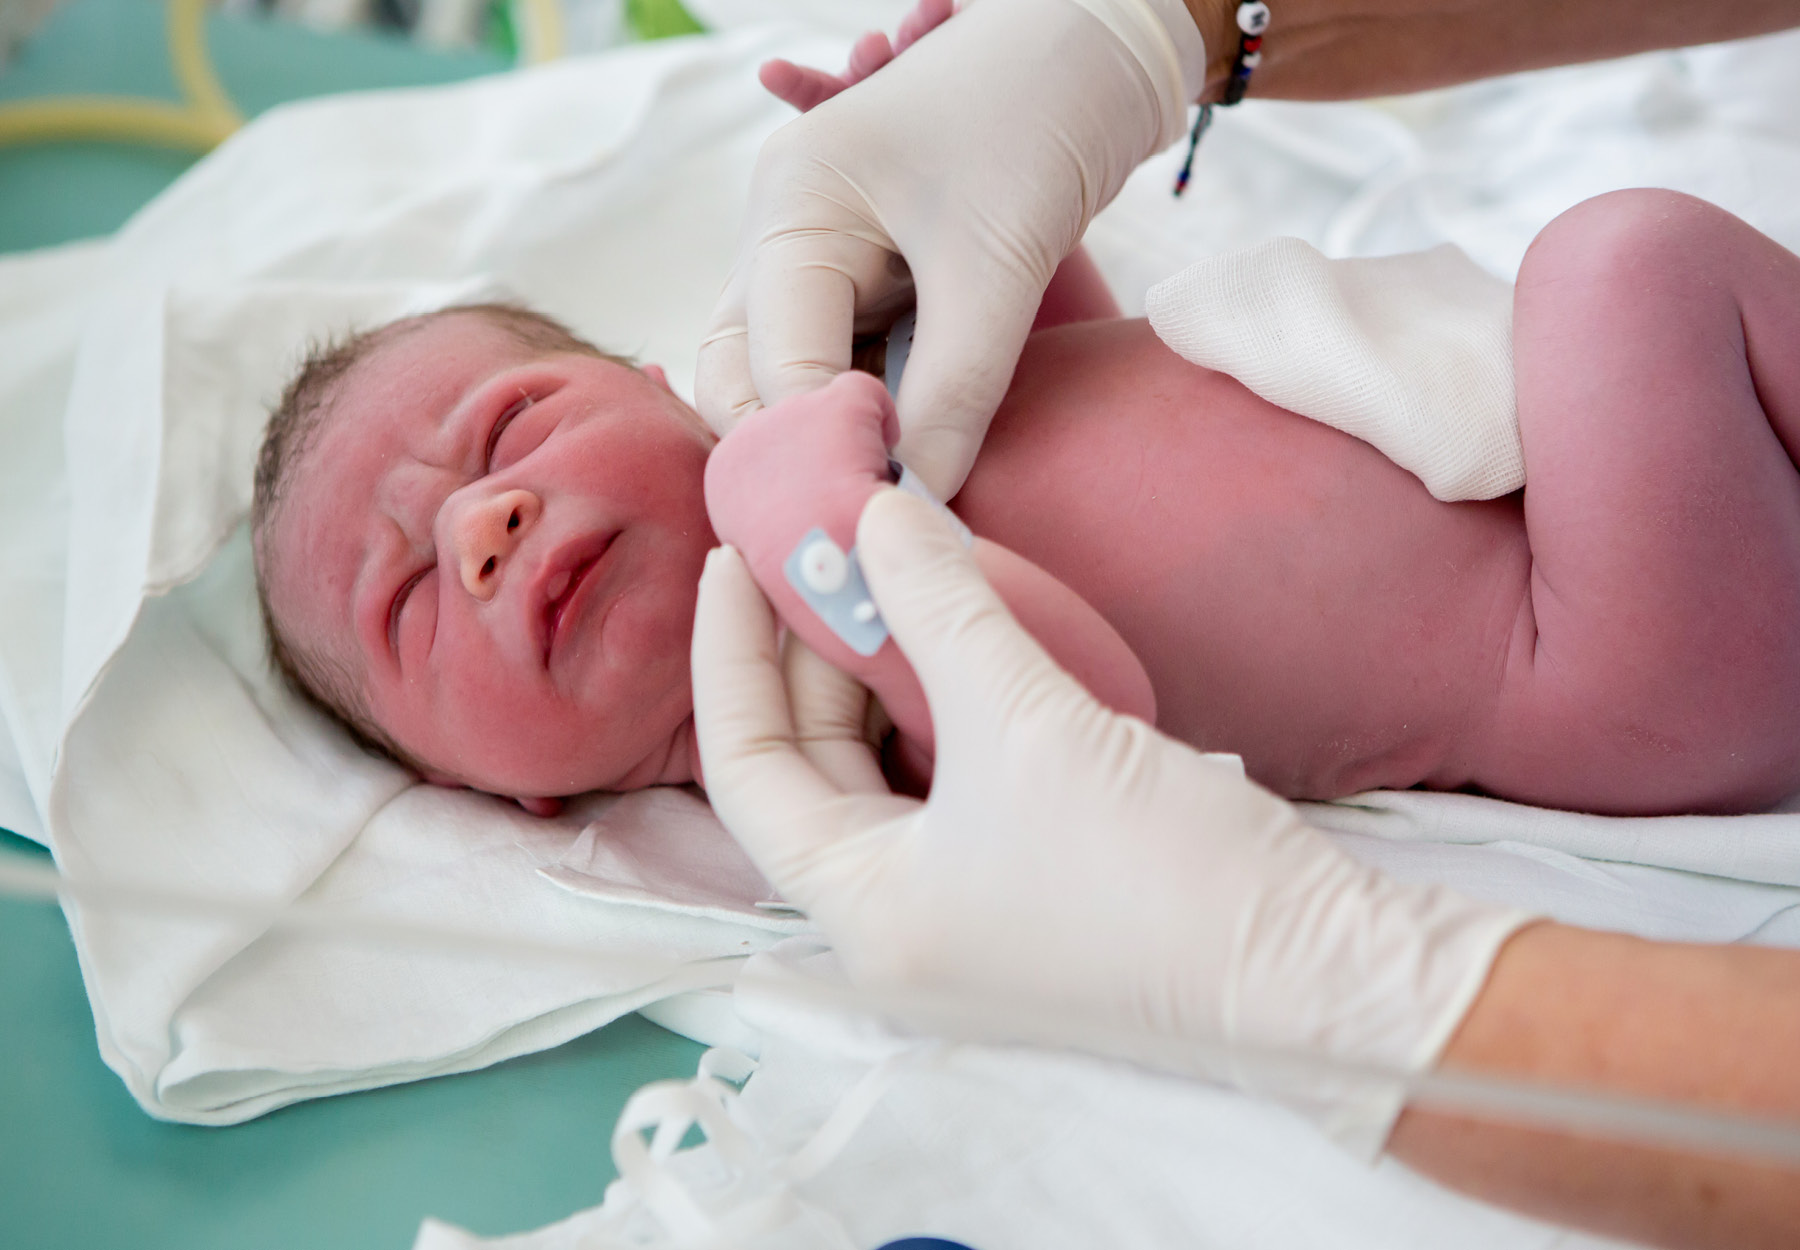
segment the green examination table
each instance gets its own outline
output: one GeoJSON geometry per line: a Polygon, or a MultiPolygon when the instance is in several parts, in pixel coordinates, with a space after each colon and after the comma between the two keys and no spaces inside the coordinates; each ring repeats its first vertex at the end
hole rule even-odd
{"type": "MultiPolygon", "coordinates": [[[[99,1058],[92,1020],[65,921],[55,906],[0,896],[0,1246],[13,1250],[406,1250],[427,1214],[490,1236],[534,1228],[596,1203],[614,1174],[607,1139],[626,1098],[647,1081],[692,1075],[702,1048],[633,1015],[552,1051],[457,1076],[299,1104],[231,1129],[161,1123],[145,1115],[99,1058]]],[[[500,51],[427,52],[402,39],[372,34],[320,35],[284,21],[214,14],[205,27],[218,75],[248,116],[288,99],[340,90],[438,83],[506,69],[500,51]]],[[[192,162],[179,152],[120,144],[54,143],[0,148],[0,252],[37,247],[110,232],[192,162]]],[[[153,0],[68,0],[0,71],[0,101],[88,92],[175,99],[162,7],[153,0]]],[[[678,7],[645,1],[631,10],[639,34],[674,33],[693,28],[678,7]]],[[[48,858],[35,844],[0,831],[0,855],[48,858]]]]}

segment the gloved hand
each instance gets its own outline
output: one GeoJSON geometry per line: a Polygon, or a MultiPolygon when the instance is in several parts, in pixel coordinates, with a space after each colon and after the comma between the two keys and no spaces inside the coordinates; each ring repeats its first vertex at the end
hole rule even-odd
{"type": "Polygon", "coordinates": [[[1187,104],[1204,86],[1205,50],[1181,0],[979,0],[864,80],[796,119],[770,138],[757,162],[738,259],[699,353],[695,392],[700,410],[720,435],[748,410],[821,385],[849,366],[853,334],[883,329],[916,297],[919,324],[899,400],[902,434],[897,454],[943,499],[959,488],[1003,393],[1050,276],[1138,163],[1183,133],[1187,104]]]}
{"type": "MultiPolygon", "coordinates": [[[[861,690],[802,648],[792,647],[779,667],[774,619],[734,549],[715,550],[702,577],[693,646],[696,725],[708,793],[717,813],[787,900],[806,910],[836,948],[852,980],[874,987],[940,989],[1114,1031],[1309,1049],[1340,1058],[1419,1070],[1433,1063],[1475,997],[1500,946],[1528,917],[1465,899],[1447,890],[1402,884],[1348,859],[1282,800],[1207,757],[1097,703],[1017,626],[955,536],[926,503],[882,488],[865,508],[856,537],[874,600],[925,689],[938,741],[937,770],[926,802],[890,794],[865,736],[861,690]]],[[[1394,1085],[1326,1085],[1281,1093],[1359,1153],[1378,1151],[1401,1104],[1394,1085]]],[[[1088,1045],[1075,1028],[1041,1042],[1088,1045]]]]}

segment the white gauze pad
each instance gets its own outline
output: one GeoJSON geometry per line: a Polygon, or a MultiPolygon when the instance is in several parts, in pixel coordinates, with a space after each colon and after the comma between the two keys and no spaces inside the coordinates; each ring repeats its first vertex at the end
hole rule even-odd
{"type": "Polygon", "coordinates": [[[1280,238],[1200,261],[1149,290],[1145,304],[1152,328],[1169,347],[1189,361],[1231,375],[1266,400],[1365,440],[1421,479],[1433,496],[1444,501],[1489,499],[1523,486],[1524,464],[1516,411],[1511,341],[1512,285],[1485,272],[1454,245],[1383,258],[1330,260],[1299,239],[1280,238]]]}

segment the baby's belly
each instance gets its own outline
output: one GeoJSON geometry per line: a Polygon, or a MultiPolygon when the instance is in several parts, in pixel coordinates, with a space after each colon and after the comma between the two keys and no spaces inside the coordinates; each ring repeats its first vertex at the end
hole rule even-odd
{"type": "Polygon", "coordinates": [[[1365,443],[1261,401],[1233,380],[1189,364],[1166,349],[1141,320],[1071,325],[1034,335],[956,509],[978,532],[1031,558],[1081,594],[1114,625],[1143,662],[1157,691],[1159,726],[1198,747],[1241,752],[1253,777],[1292,797],[1334,797],[1374,786],[1455,788],[1480,768],[1511,637],[1526,601],[1529,557],[1519,500],[1447,505],[1365,443]]]}

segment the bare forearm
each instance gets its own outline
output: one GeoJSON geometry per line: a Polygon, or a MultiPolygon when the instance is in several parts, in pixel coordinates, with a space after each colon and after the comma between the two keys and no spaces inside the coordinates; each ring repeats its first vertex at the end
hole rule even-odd
{"type": "MultiPolygon", "coordinates": [[[[1485,989],[1445,1054],[1444,1068],[1527,1078],[1800,1120],[1800,951],[1665,944],[1547,924],[1524,930],[1503,949],[1485,989]]],[[[1800,1171],[1480,1122],[1414,1107],[1401,1116],[1388,1148],[1410,1166],[1460,1190],[1546,1218],[1656,1245],[1756,1247],[1800,1245],[1800,1171]]]]}
{"type": "MultiPolygon", "coordinates": [[[[1689,0],[1336,0],[1267,0],[1273,13],[1252,86],[1254,95],[1294,99],[1339,99],[1410,92],[1506,73],[1762,34],[1800,24],[1800,0],[1739,0],[1735,3],[1697,4],[1689,0]]],[[[1238,42],[1234,19],[1237,0],[1185,0],[1205,40],[1209,56],[1208,97],[1215,99],[1227,76],[1238,42]]]]}

